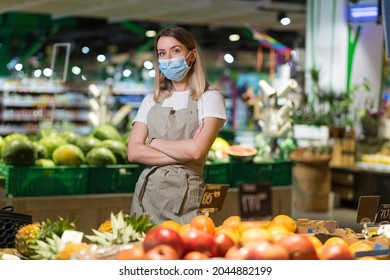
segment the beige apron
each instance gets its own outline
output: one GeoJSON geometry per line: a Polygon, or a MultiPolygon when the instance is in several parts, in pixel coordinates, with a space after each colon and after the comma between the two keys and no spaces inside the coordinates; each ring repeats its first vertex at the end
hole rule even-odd
{"type": "MultiPolygon", "coordinates": [[[[159,166],[147,166],[138,179],[135,190],[131,208],[131,214],[135,213],[139,215],[143,213],[147,213],[151,216],[154,223],[159,224],[163,221],[168,220],[173,220],[181,224],[189,223],[196,215],[200,214],[198,209],[203,195],[205,186],[203,178],[204,160],[202,161],[193,161],[182,164],[159,166]]],[[[197,102],[189,98],[187,108],[173,111],[172,107],[162,107],[160,102],[155,104],[151,109],[147,118],[149,133],[148,137],[160,139],[179,140],[190,138],[199,126],[198,121],[197,102]]]]}

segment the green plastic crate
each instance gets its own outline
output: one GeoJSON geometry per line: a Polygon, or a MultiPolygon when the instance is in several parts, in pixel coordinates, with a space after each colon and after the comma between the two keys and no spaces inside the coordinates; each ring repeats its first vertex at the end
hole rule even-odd
{"type": "Polygon", "coordinates": [[[207,164],[205,165],[204,176],[205,183],[224,184],[230,184],[231,182],[231,164],[229,163],[210,163],[212,164],[207,164]]]}
{"type": "Polygon", "coordinates": [[[291,185],[292,183],[292,161],[282,160],[276,160],[273,164],[272,179],[272,184],[275,186],[282,186],[291,185]]]}
{"type": "Polygon", "coordinates": [[[135,186],[138,179],[144,168],[144,165],[132,164],[126,165],[113,165],[101,167],[96,167],[90,166],[89,171],[89,193],[93,194],[104,193],[130,193],[134,192],[135,186]]]}
{"type": "Polygon", "coordinates": [[[40,167],[34,166],[24,167],[0,165],[0,174],[5,178],[5,187],[6,195],[15,197],[34,196],[74,195],[86,194],[88,185],[88,166],[70,166],[40,167]]]}
{"type": "Polygon", "coordinates": [[[243,183],[272,183],[273,175],[272,170],[273,172],[273,164],[270,162],[263,163],[243,162],[232,162],[232,175],[231,186],[236,187],[243,183]]]}

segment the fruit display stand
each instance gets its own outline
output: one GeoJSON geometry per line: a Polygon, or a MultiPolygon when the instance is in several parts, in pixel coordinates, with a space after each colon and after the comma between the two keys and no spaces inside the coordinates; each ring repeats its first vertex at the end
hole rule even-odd
{"type": "MultiPolygon", "coordinates": [[[[58,166],[54,167],[26,167],[0,166],[0,173],[5,179],[5,194],[0,200],[0,206],[12,205],[16,211],[32,215],[34,221],[44,220],[48,218],[53,219],[61,216],[79,220],[78,227],[85,232],[90,232],[92,228],[101,223],[110,212],[123,211],[129,213],[135,184],[143,169],[143,165],[130,164],[123,165],[100,167],[87,166],[73,167],[58,166]]],[[[274,215],[283,213],[289,215],[291,211],[291,171],[292,165],[291,161],[276,160],[272,162],[256,163],[249,162],[243,163],[235,162],[207,165],[205,171],[205,183],[229,184],[229,189],[221,211],[211,214],[216,222],[220,222],[228,216],[239,214],[238,195],[238,183],[259,183],[268,182],[272,184],[272,211],[274,215]]]]}

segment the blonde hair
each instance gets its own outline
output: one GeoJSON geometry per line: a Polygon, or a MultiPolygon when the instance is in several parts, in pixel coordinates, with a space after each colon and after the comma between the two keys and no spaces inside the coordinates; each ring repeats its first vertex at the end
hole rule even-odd
{"type": "MultiPolygon", "coordinates": [[[[210,85],[207,79],[206,71],[202,60],[199,46],[193,35],[185,29],[181,27],[170,27],[159,32],[156,37],[155,42],[156,64],[158,57],[157,46],[158,40],[162,37],[166,36],[175,38],[179,42],[183,44],[189,51],[196,51],[196,58],[187,74],[188,78],[188,82],[192,99],[197,100],[201,97],[206,90],[210,89],[210,85]]],[[[164,99],[172,95],[172,82],[163,75],[157,65],[156,70],[154,99],[157,103],[160,99],[164,99]]]]}

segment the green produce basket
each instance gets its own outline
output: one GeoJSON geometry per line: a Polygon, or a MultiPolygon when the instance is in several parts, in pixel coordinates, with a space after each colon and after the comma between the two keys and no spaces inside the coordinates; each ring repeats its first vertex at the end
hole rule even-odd
{"type": "Polygon", "coordinates": [[[275,186],[284,186],[291,185],[292,183],[292,161],[284,160],[275,160],[275,162],[271,165],[273,165],[272,178],[272,184],[275,186]]]}
{"type": "Polygon", "coordinates": [[[89,185],[88,189],[90,194],[107,193],[130,193],[134,192],[136,181],[137,183],[138,178],[143,170],[145,166],[137,164],[130,164],[126,165],[112,165],[99,167],[89,166],[89,185]]]}
{"type": "Polygon", "coordinates": [[[207,164],[205,165],[204,176],[205,183],[224,184],[230,184],[231,182],[231,164],[229,163],[210,163],[212,164],[207,164]]]}
{"type": "Polygon", "coordinates": [[[0,173],[5,179],[5,187],[6,195],[15,197],[34,196],[76,195],[86,194],[88,185],[88,166],[67,166],[45,167],[30,166],[28,167],[12,166],[2,165],[0,167],[0,173]]]}
{"type": "Polygon", "coordinates": [[[272,183],[273,177],[273,163],[271,162],[260,163],[246,162],[232,162],[232,175],[231,186],[236,187],[241,184],[246,183],[272,183]]]}

